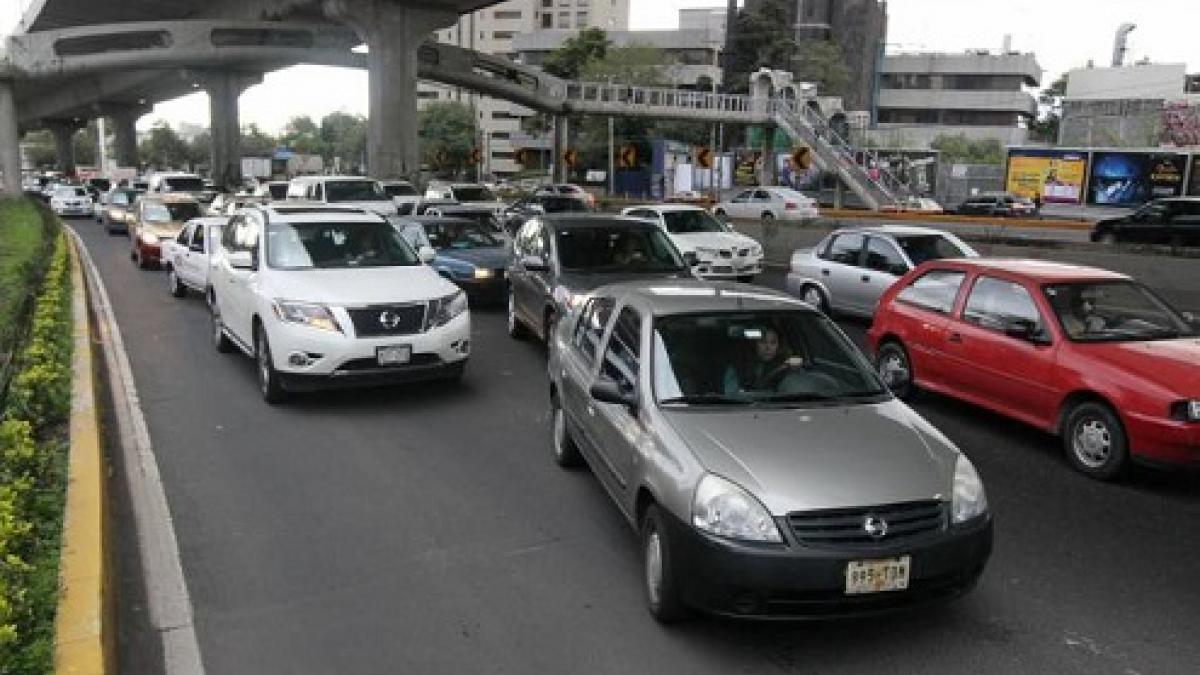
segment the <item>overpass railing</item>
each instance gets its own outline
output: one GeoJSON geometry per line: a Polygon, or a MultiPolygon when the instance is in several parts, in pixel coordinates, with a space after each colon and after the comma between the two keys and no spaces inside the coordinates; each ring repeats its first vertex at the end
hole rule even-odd
{"type": "Polygon", "coordinates": [[[567,82],[565,101],[572,103],[627,106],[631,108],[645,108],[668,109],[675,111],[694,111],[700,113],[728,114],[731,122],[743,119],[745,115],[757,113],[762,115],[768,112],[761,102],[744,95],[725,94],[661,87],[630,86],[622,84],[590,82],[567,82]]]}

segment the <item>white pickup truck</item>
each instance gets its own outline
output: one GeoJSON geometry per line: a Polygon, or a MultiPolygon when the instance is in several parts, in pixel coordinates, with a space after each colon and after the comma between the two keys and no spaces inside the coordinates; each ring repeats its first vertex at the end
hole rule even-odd
{"type": "Polygon", "coordinates": [[[187,295],[188,288],[203,293],[207,293],[210,264],[210,257],[221,236],[222,229],[229,218],[223,217],[202,217],[192,219],[187,222],[177,238],[163,241],[161,258],[168,273],[169,292],[174,296],[181,298],[187,295]]]}

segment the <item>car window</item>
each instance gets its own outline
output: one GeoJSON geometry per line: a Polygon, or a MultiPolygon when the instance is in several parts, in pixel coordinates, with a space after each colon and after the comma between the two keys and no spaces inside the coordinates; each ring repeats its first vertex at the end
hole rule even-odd
{"type": "Polygon", "coordinates": [[[177,243],[184,246],[188,246],[192,236],[191,226],[185,226],[180,232],[176,239],[177,243]]]}
{"type": "Polygon", "coordinates": [[[1067,337],[1073,341],[1090,342],[1115,342],[1169,339],[1195,335],[1195,331],[1174,308],[1143,286],[1131,281],[1107,281],[1098,281],[1048,285],[1042,290],[1067,337]]]}
{"type": "Polygon", "coordinates": [[[763,202],[770,201],[771,197],[770,193],[764,190],[756,190],[753,195],[753,200],[757,202],[763,202]]]}
{"type": "Polygon", "coordinates": [[[615,306],[615,300],[608,297],[598,297],[590,300],[585,307],[575,331],[572,342],[589,363],[594,361],[602,339],[604,330],[608,324],[615,306]]]}
{"type": "Polygon", "coordinates": [[[192,234],[191,245],[193,247],[199,252],[204,252],[206,248],[205,235],[206,227],[202,225],[197,225],[194,229],[192,234]]]}
{"type": "Polygon", "coordinates": [[[961,258],[970,257],[971,253],[953,240],[940,234],[896,236],[895,240],[914,265],[919,265],[927,261],[951,258],[961,258]]]}
{"type": "Polygon", "coordinates": [[[832,262],[854,266],[858,266],[861,252],[864,242],[864,237],[860,234],[843,234],[835,236],[824,258],[832,262]]]}
{"type": "Polygon", "coordinates": [[[496,196],[484,186],[458,186],[451,189],[453,193],[452,198],[456,199],[461,202],[474,202],[497,201],[496,196]]]}
{"type": "Polygon", "coordinates": [[[749,201],[753,195],[753,191],[744,191],[733,198],[732,202],[737,203],[741,203],[749,201]]]}
{"type": "Polygon", "coordinates": [[[931,270],[917,278],[899,293],[897,297],[898,301],[933,311],[947,314],[951,312],[959,290],[965,278],[965,272],[950,270],[931,270]]]}
{"type": "Polygon", "coordinates": [[[530,220],[524,224],[517,234],[514,244],[514,251],[520,255],[531,255],[531,250],[534,245],[534,238],[536,230],[540,227],[540,222],[530,220]]]}
{"type": "Polygon", "coordinates": [[[271,267],[285,269],[345,269],[375,267],[412,266],[420,264],[414,251],[390,224],[381,222],[332,223],[327,222],[305,223],[289,223],[271,222],[267,230],[267,261],[271,267]]]}
{"type": "Polygon", "coordinates": [[[976,281],[968,297],[962,316],[963,320],[987,329],[1002,332],[1009,326],[1018,321],[1028,322],[1036,327],[1035,334],[1044,335],[1045,324],[1030,294],[1021,284],[1010,281],[981,276],[976,281]]]}
{"type": "Polygon", "coordinates": [[[129,201],[128,195],[125,193],[119,192],[112,195],[110,199],[110,204],[115,205],[128,205],[129,201]]]}
{"type": "Polygon", "coordinates": [[[601,369],[601,375],[616,382],[623,390],[635,390],[638,380],[640,357],[641,320],[637,312],[629,307],[625,307],[619,314],[611,332],[605,351],[601,369]]]}
{"type": "Polygon", "coordinates": [[[908,270],[907,264],[895,247],[888,240],[873,236],[868,238],[865,266],[869,270],[882,272],[898,276],[905,274],[908,270]]]}
{"type": "MultiPolygon", "coordinates": [[[[672,234],[719,233],[727,231],[726,226],[716,217],[704,210],[686,210],[682,211],[666,211],[663,216],[667,230],[672,234]]],[[[656,216],[651,211],[651,218],[657,220],[656,216]]]]}
{"type": "Polygon", "coordinates": [[[562,229],[557,234],[557,249],[559,262],[564,269],[599,273],[606,272],[672,272],[686,270],[685,263],[666,234],[660,229],[643,225],[632,226],[628,222],[608,226],[562,229]]]}

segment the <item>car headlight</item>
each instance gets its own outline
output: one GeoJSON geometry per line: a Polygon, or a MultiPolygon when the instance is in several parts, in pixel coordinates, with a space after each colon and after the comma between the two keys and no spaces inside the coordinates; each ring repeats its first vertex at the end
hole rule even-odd
{"type": "Polygon", "coordinates": [[[750,247],[751,256],[757,257],[763,255],[763,247],[756,243],[750,247]]]}
{"type": "Polygon", "coordinates": [[[692,523],[696,528],[720,537],[748,541],[780,543],[782,538],[772,516],[761,503],[745,490],[731,482],[712,474],[706,474],[695,490],[692,508],[692,523]]]}
{"type": "Polygon", "coordinates": [[[577,308],[585,302],[587,298],[587,294],[573,292],[564,286],[559,285],[555,288],[552,294],[553,298],[559,305],[564,307],[571,311],[577,308]]]}
{"type": "Polygon", "coordinates": [[[1189,422],[1200,422],[1200,400],[1190,400],[1186,401],[1181,401],[1171,406],[1170,417],[1175,420],[1189,422]]]}
{"type": "Polygon", "coordinates": [[[436,328],[448,323],[468,309],[468,301],[465,293],[460,290],[453,294],[431,301],[429,316],[429,328],[436,328]]]}
{"type": "Polygon", "coordinates": [[[695,252],[699,258],[716,258],[719,254],[717,249],[708,247],[696,247],[695,252]]]}
{"type": "Polygon", "coordinates": [[[273,308],[276,318],[282,322],[298,324],[322,330],[334,332],[343,332],[328,307],[318,304],[277,300],[273,304],[273,308]]]}
{"type": "Polygon", "coordinates": [[[485,268],[475,268],[473,274],[474,280],[484,280],[491,279],[494,274],[493,270],[485,268]]]}
{"type": "Polygon", "coordinates": [[[952,513],[952,522],[956,524],[965,522],[986,514],[988,507],[984,487],[973,465],[966,456],[960,454],[957,459],[953,484],[952,513]]]}

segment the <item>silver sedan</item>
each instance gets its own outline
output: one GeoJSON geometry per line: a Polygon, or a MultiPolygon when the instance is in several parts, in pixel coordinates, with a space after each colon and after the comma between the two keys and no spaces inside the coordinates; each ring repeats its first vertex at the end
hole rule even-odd
{"type": "Polygon", "coordinates": [[[982,484],[971,462],[931,425],[888,393],[857,349],[827,317],[787,295],[746,285],[675,281],[603,286],[557,328],[550,350],[552,439],[555,461],[566,467],[586,461],[641,538],[644,588],[650,613],[663,622],[683,618],[691,608],[732,616],[835,616],[871,613],[954,597],[973,587],[991,553],[992,525],[982,484]]]}
{"type": "Polygon", "coordinates": [[[978,257],[978,253],[953,234],[935,229],[911,226],[879,226],[838,230],[832,233],[811,249],[800,249],[793,254],[787,280],[787,291],[824,311],[871,317],[881,295],[899,278],[918,265],[928,260],[948,258],[978,257]]]}

